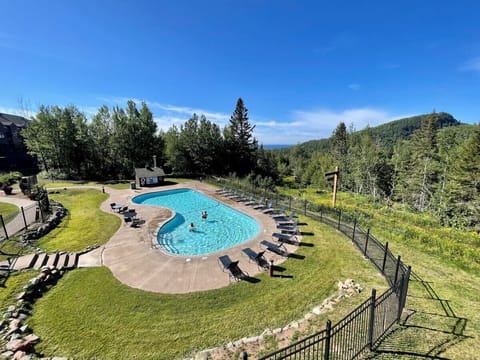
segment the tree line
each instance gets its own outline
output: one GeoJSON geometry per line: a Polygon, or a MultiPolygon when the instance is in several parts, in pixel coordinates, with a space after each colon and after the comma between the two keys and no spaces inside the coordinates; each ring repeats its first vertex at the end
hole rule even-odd
{"type": "MultiPolygon", "coordinates": [[[[290,186],[313,187],[325,190],[331,190],[331,184],[326,181],[324,175],[336,166],[340,168],[340,190],[369,196],[375,200],[403,204],[415,211],[433,214],[442,225],[465,227],[480,227],[480,125],[463,125],[453,121],[450,126],[440,128],[444,123],[444,115],[435,112],[423,117],[419,127],[407,138],[400,138],[395,142],[386,144],[379,139],[377,128],[373,129],[367,128],[361,131],[349,128],[343,122],[338,125],[329,139],[327,145],[321,144],[327,150],[308,152],[301,146],[292,147],[288,152],[279,153],[279,168],[283,174],[290,175],[290,186]]],[[[387,128],[388,124],[381,127],[387,128]]]]}
{"type": "Polygon", "coordinates": [[[229,122],[223,129],[202,115],[193,114],[191,118],[178,127],[174,125],[164,132],[159,129],[147,104],[143,101],[139,106],[133,101],[128,101],[126,108],[101,106],[90,122],[86,116],[73,105],[64,107],[54,106],[42,106],[22,134],[29,152],[37,156],[40,167],[53,178],[103,180],[118,179],[131,179],[134,175],[134,169],[153,165],[152,160],[155,155],[159,164],[168,172],[174,172],[178,174],[210,174],[221,175],[234,174],[241,177],[249,176],[258,181],[268,178],[271,185],[276,177],[276,167],[270,154],[264,151],[253,134],[255,126],[249,122],[248,111],[240,97],[229,122]]]}
{"type": "Polygon", "coordinates": [[[202,115],[194,114],[181,126],[172,125],[167,131],[160,131],[146,103],[127,102],[127,108],[102,106],[90,121],[75,107],[42,106],[27,128],[22,133],[29,151],[37,156],[40,167],[55,178],[104,180],[133,178],[135,167],[152,166],[153,154],[168,173],[187,175],[226,175],[246,178],[252,185],[271,188],[278,185],[302,188],[309,187],[330,191],[331,185],[323,176],[337,165],[340,169],[340,190],[369,196],[378,201],[399,202],[416,211],[433,213],[443,225],[480,227],[480,125],[462,125],[448,114],[434,112],[426,116],[407,119],[411,133],[404,137],[405,128],[394,122],[358,131],[342,122],[336,127],[330,138],[320,141],[318,146],[311,142],[284,150],[264,150],[254,136],[254,125],[250,123],[244,101],[239,98],[228,124],[222,128],[202,115]]]}

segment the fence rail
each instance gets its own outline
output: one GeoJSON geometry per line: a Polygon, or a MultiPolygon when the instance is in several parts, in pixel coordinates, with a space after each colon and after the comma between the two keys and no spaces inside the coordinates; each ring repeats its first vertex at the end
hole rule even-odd
{"type": "MultiPolygon", "coordinates": [[[[393,325],[399,321],[402,311],[405,307],[411,268],[403,263],[400,256],[396,257],[390,251],[387,243],[383,244],[370,233],[370,229],[365,230],[359,226],[356,218],[341,210],[314,204],[304,200],[291,197],[283,197],[276,193],[269,192],[265,189],[253,188],[241,188],[240,183],[232,183],[227,185],[270,199],[274,202],[276,207],[286,207],[291,211],[295,211],[332,227],[345,234],[385,277],[391,287],[377,298],[374,288],[370,298],[351,312],[336,324],[332,326],[331,322],[327,320],[325,329],[263,357],[259,360],[303,359],[347,360],[359,357],[365,350],[374,348],[385,334],[389,332],[393,325]]],[[[216,178],[215,183],[225,185],[216,178]]]]}
{"type": "Polygon", "coordinates": [[[27,206],[21,206],[19,212],[13,217],[5,217],[0,213],[0,243],[5,240],[17,233],[28,228],[32,223],[39,221],[43,221],[43,214],[41,214],[40,208],[36,202],[27,206]]]}

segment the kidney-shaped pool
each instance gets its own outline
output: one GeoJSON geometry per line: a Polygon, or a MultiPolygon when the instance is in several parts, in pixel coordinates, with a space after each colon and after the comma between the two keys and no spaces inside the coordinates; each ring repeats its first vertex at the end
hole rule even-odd
{"type": "Polygon", "coordinates": [[[177,189],[145,194],[134,197],[132,201],[138,204],[167,207],[175,211],[176,215],[159,229],[157,236],[157,241],[167,252],[178,255],[201,255],[213,253],[242,243],[256,236],[260,231],[260,227],[256,220],[249,216],[209,197],[190,189],[177,189]],[[202,212],[207,211],[206,219],[202,218],[202,212]],[[194,226],[194,232],[189,227],[192,222],[194,226]]]}

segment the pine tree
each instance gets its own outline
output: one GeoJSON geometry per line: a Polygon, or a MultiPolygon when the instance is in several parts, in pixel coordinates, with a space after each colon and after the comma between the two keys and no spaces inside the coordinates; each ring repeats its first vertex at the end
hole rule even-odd
{"type": "Polygon", "coordinates": [[[254,169],[256,161],[256,156],[258,148],[258,143],[253,134],[255,126],[250,124],[248,118],[248,111],[240,97],[237,101],[236,107],[230,119],[230,123],[228,127],[224,132],[228,149],[229,161],[231,165],[231,171],[236,173],[240,176],[244,176],[254,169]]]}
{"type": "Polygon", "coordinates": [[[458,150],[457,157],[452,167],[451,175],[451,179],[448,183],[448,191],[449,205],[446,213],[450,224],[455,225],[473,227],[480,227],[480,125],[476,125],[472,135],[466,142],[462,144],[458,150]]]}

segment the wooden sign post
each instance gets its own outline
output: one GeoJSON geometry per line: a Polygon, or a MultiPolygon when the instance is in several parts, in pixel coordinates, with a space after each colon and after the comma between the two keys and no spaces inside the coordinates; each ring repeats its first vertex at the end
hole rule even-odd
{"type": "Polygon", "coordinates": [[[327,173],[325,173],[325,178],[326,176],[327,180],[333,180],[333,194],[332,205],[335,209],[336,203],[336,199],[337,187],[338,183],[339,169],[337,165],[335,168],[335,171],[327,173]]]}

